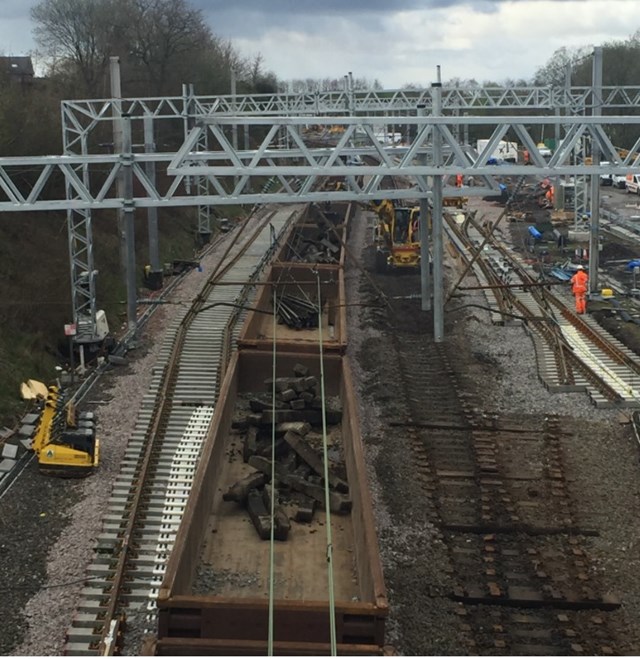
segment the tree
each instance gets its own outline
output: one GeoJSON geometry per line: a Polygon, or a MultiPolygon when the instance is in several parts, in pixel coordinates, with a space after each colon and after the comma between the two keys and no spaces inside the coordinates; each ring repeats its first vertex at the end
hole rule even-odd
{"type": "Polygon", "coordinates": [[[35,22],[34,33],[37,42],[55,59],[60,57],[72,64],[90,95],[96,95],[106,70],[110,55],[114,54],[114,47],[122,33],[122,21],[125,17],[122,10],[126,5],[126,0],[44,0],[32,8],[31,15],[35,22]]]}
{"type": "Polygon", "coordinates": [[[263,69],[263,58],[261,54],[257,54],[251,61],[247,62],[248,76],[248,82],[253,93],[275,93],[277,90],[277,80],[275,76],[272,72],[265,72],[263,69]]]}
{"type": "MultiPolygon", "coordinates": [[[[202,51],[211,50],[214,42],[211,32],[204,22],[201,11],[188,6],[184,0],[132,0],[132,20],[129,25],[128,44],[128,51],[133,60],[140,64],[146,73],[151,84],[151,94],[162,95],[176,78],[175,73],[185,75],[191,68],[188,63],[194,64],[202,51]]],[[[187,82],[183,77],[182,82],[187,82]]]]}
{"type": "Polygon", "coordinates": [[[538,69],[534,77],[534,84],[540,86],[564,86],[567,78],[568,71],[572,70],[592,52],[592,48],[588,46],[570,49],[562,47],[555,51],[552,56],[546,64],[538,69]]]}

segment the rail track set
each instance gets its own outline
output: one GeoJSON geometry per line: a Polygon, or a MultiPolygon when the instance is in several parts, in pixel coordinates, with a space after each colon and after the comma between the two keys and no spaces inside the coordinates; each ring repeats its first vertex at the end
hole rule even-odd
{"type": "MultiPolygon", "coordinates": [[[[168,332],[164,349],[113,490],[96,551],[66,642],[66,654],[112,654],[137,650],[142,635],[146,635],[145,652],[160,654],[250,654],[267,652],[270,623],[274,653],[321,654],[333,647],[339,654],[379,654],[383,645],[387,604],[368,491],[349,364],[343,354],[346,344],[343,265],[350,206],[343,204],[336,209],[281,210],[270,213],[241,233],[190,309],[168,332]],[[295,409],[272,411],[286,419],[311,419],[318,440],[322,435],[322,414],[332,424],[327,430],[333,454],[339,454],[344,487],[340,497],[341,506],[331,520],[333,540],[328,543],[325,536],[328,514],[318,490],[319,477],[308,483],[303,469],[291,476],[299,507],[310,515],[291,529],[286,543],[277,543],[272,604],[266,596],[270,579],[266,571],[269,544],[257,532],[243,507],[222,497],[225,490],[258,470],[244,461],[237,407],[248,396],[260,397],[269,378],[285,379],[301,368],[312,383],[310,398],[295,409]],[[273,324],[273,291],[279,296],[298,294],[319,308],[316,326],[302,329],[273,324]],[[332,263],[316,263],[317,253],[303,260],[302,245],[323,240],[332,263]],[[327,565],[331,565],[331,588],[326,581],[327,565]],[[325,394],[334,409],[324,409],[325,394]]],[[[306,435],[312,425],[302,420],[293,427],[306,435]]],[[[309,447],[305,440],[307,463],[321,455],[309,447]]]]}
{"type": "MultiPolygon", "coordinates": [[[[388,195],[391,200],[432,202],[464,192],[452,186],[456,176],[475,177],[474,196],[498,194],[497,176],[581,177],[585,196],[576,207],[586,210],[586,176],[640,171],[637,143],[623,158],[607,136],[609,126],[637,125],[638,88],[603,88],[601,52],[595,51],[592,87],[481,89],[443,88],[440,82],[425,90],[358,92],[346,80],[344,93],[200,97],[185,85],[181,98],[64,101],[62,109],[64,155],[0,158],[0,211],[67,211],[74,322],[82,318],[96,336],[96,287],[92,245],[92,212],[115,208],[126,226],[141,209],[198,206],[198,234],[212,235],[209,207],[242,204],[261,210],[241,229],[193,305],[170,328],[114,486],[81,597],[66,636],[66,655],[383,654],[390,610],[379,552],[349,357],[344,273],[348,234],[356,202],[364,205],[388,195]],[[506,164],[496,169],[460,135],[481,128],[493,147],[510,133],[533,155],[530,164],[506,164]],[[167,150],[136,152],[135,141],[170,125],[185,137],[167,150]],[[560,145],[549,162],[537,153],[537,135],[548,125],[560,145]],[[104,154],[94,129],[105,123],[114,125],[114,153],[104,154]],[[402,132],[403,145],[382,144],[377,137],[391,126],[402,132]],[[341,136],[313,144],[305,135],[309,125],[325,136],[338,126],[341,136]],[[596,156],[588,165],[582,158],[585,142],[591,142],[596,156]],[[243,126],[245,149],[238,148],[237,132],[243,126]],[[25,167],[37,173],[30,182],[23,176],[25,167]]],[[[640,409],[640,359],[589,319],[572,313],[563,294],[553,294],[520,259],[463,209],[444,208],[444,231],[432,232],[434,341],[416,348],[406,330],[410,317],[392,327],[393,354],[382,356],[398,370],[390,386],[405,406],[387,430],[408,440],[416,476],[429,503],[424,512],[447,550],[450,589],[443,595],[454,607],[469,654],[620,654],[619,599],[606,591],[588,556],[586,539],[598,533],[573,497],[563,454],[560,418],[550,415],[540,427],[509,415],[487,416],[464,392],[442,346],[442,241],[483,286],[494,323],[519,322],[533,339],[541,381],[550,392],[585,392],[596,407],[640,409]]],[[[127,268],[127,320],[134,333],[138,314],[135,268],[127,268]]],[[[599,191],[591,193],[594,245],[599,231],[599,191]]],[[[392,277],[372,274],[367,277],[393,290],[392,277]]],[[[134,243],[126,238],[120,246],[133,253],[134,243]]],[[[120,64],[112,60],[112,83],[120,64]]]]}
{"type": "MultiPolygon", "coordinates": [[[[171,328],[112,494],[82,598],[67,634],[66,653],[87,655],[129,653],[168,655],[329,654],[371,655],[385,653],[385,623],[389,609],[377,541],[347,347],[344,271],[352,204],[334,204],[268,212],[235,239],[193,305],[171,328]],[[300,299],[316,311],[316,322],[301,327],[278,307],[279,298],[300,299]],[[345,485],[337,491],[321,490],[327,482],[345,485]],[[287,520],[278,527],[275,510],[287,520]]],[[[399,326],[394,336],[399,392],[407,410],[391,424],[408,436],[418,479],[431,503],[426,514],[447,547],[453,586],[447,597],[456,603],[462,634],[471,654],[616,654],[616,625],[608,618],[621,604],[594,576],[582,540],[598,532],[576,512],[564,467],[559,419],[549,415],[541,429],[518,419],[486,417],[465,396],[440,344],[415,348],[399,326]]],[[[524,323],[536,346],[541,378],[550,391],[586,391],[596,406],[637,407],[638,357],[568,309],[561,296],[552,296],[517,259],[465,210],[449,209],[445,217],[452,252],[474,271],[494,305],[494,322],[517,318],[524,323]],[[580,331],[581,348],[570,337],[580,331]]]]}
{"type": "Polygon", "coordinates": [[[420,482],[430,503],[425,512],[447,550],[452,590],[445,595],[456,602],[456,612],[469,654],[548,655],[581,654],[616,654],[615,631],[607,615],[621,605],[617,598],[604,590],[592,572],[583,537],[596,534],[578,518],[568,488],[560,441],[559,420],[551,415],[541,429],[516,418],[487,418],[478,413],[474,401],[464,396],[442,349],[434,344],[430,350],[407,351],[398,340],[397,349],[407,395],[406,418],[402,420],[402,430],[407,433],[420,482]],[[410,394],[420,388],[420,405],[410,394]]]}
{"type": "MultiPolygon", "coordinates": [[[[441,344],[416,342],[414,336],[421,319],[416,305],[413,318],[390,308],[388,329],[394,351],[386,359],[395,364],[393,389],[385,388],[385,399],[393,396],[396,406],[385,441],[407,440],[417,479],[427,501],[424,515],[447,550],[450,591],[441,592],[436,585],[433,595],[452,601],[469,655],[615,655],[624,651],[618,645],[623,636],[616,613],[622,604],[616,594],[608,591],[590,560],[588,540],[599,535],[597,525],[584,512],[572,489],[563,447],[563,423],[558,415],[547,415],[543,424],[507,414],[490,414],[466,389],[441,344]]],[[[540,378],[551,392],[583,391],[595,406],[638,408],[635,391],[639,359],[599,327],[575,315],[566,305],[573,303],[570,296],[551,295],[518,260],[495,241],[487,240],[488,250],[480,248],[489,233],[466,212],[448,210],[447,229],[452,253],[459,259],[463,271],[479,248],[482,255],[472,264],[496,323],[522,322],[537,348],[540,378]],[[566,336],[579,332],[585,342],[579,351],[566,336]]],[[[375,277],[390,299],[401,289],[387,277],[375,277]]]]}
{"type": "Polygon", "coordinates": [[[540,379],[548,390],[560,392],[581,391],[586,392],[596,407],[640,408],[640,361],[637,355],[608,333],[591,318],[574,312],[569,305],[570,296],[555,293],[541,281],[538,274],[505,245],[495,239],[490,228],[481,225],[472,215],[447,212],[445,217],[452,250],[468,267],[473,264],[475,272],[493,304],[493,318],[495,323],[503,323],[515,318],[522,322],[532,338],[536,352],[540,379]],[[483,251],[483,258],[477,258],[479,249],[483,251]]]}

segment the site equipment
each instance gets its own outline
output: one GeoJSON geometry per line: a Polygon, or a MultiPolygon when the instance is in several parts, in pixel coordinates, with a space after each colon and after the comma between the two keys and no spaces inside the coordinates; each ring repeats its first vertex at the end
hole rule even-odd
{"type": "Polygon", "coordinates": [[[376,270],[380,272],[392,270],[416,268],[420,266],[420,246],[419,223],[420,210],[419,206],[409,207],[395,206],[391,200],[385,199],[379,202],[375,201],[371,202],[370,207],[376,212],[378,219],[374,233],[374,241],[376,249],[376,270]]]}
{"type": "Polygon", "coordinates": [[[31,447],[35,453],[42,473],[64,477],[83,477],[89,475],[97,467],[99,460],[99,442],[95,434],[95,420],[92,413],[88,412],[79,413],[72,401],[66,402],[64,392],[57,385],[51,385],[48,389],[31,447]]]}

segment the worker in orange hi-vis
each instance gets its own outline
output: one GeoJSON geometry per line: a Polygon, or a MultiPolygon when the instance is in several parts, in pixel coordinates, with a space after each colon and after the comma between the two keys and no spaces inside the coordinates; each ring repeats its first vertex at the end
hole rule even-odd
{"type": "Polygon", "coordinates": [[[456,177],[456,187],[462,187],[463,185],[463,175],[461,174],[457,174],[456,177]]]}
{"type": "Polygon", "coordinates": [[[572,291],[575,297],[575,301],[576,311],[578,314],[582,314],[586,313],[586,298],[588,287],[588,277],[582,265],[578,265],[576,273],[571,277],[572,291]]]}

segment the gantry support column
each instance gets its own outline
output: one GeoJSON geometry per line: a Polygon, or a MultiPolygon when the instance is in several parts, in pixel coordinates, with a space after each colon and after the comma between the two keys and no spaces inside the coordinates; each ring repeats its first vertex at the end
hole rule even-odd
{"type": "Polygon", "coordinates": [[[130,117],[123,115],[121,101],[120,65],[118,57],[110,57],[111,93],[114,100],[113,109],[114,120],[113,127],[114,153],[120,154],[121,168],[116,180],[117,194],[123,201],[122,209],[117,210],[121,265],[125,282],[127,295],[127,321],[128,331],[135,334],[137,327],[137,292],[135,252],[133,185],[132,169],[133,161],[130,117]]]}
{"type": "MultiPolygon", "coordinates": [[[[590,175],[591,193],[591,208],[589,254],[589,294],[595,294],[599,288],[598,274],[599,252],[599,234],[600,182],[600,177],[597,172],[590,175]]],[[[595,47],[594,51],[592,77],[592,87],[593,101],[592,116],[601,116],[602,96],[602,47],[595,47]]],[[[597,167],[600,163],[600,147],[596,139],[592,137],[592,165],[597,167]]]]}
{"type": "MultiPolygon", "coordinates": [[[[147,210],[148,221],[149,261],[152,271],[158,272],[162,272],[159,250],[158,221],[157,207],[151,206],[147,210]]],[[[147,114],[143,117],[144,129],[144,141],[145,153],[155,153],[155,146],[153,124],[153,117],[147,114]]],[[[145,164],[145,171],[147,176],[154,186],[156,185],[156,169],[155,162],[150,161],[145,164]]]]}
{"type": "MultiPolygon", "coordinates": [[[[433,250],[433,308],[434,312],[433,321],[434,339],[436,343],[442,342],[444,337],[444,288],[443,265],[443,176],[438,174],[433,177],[433,184],[432,199],[433,203],[432,216],[433,250]]],[[[442,110],[442,85],[440,77],[440,69],[438,65],[437,82],[432,84],[433,101],[433,117],[441,116],[442,110]]],[[[441,135],[437,126],[434,126],[433,137],[433,148],[434,166],[442,167],[442,146],[441,135]]]]}
{"type": "MultiPolygon", "coordinates": [[[[420,209],[420,244],[421,280],[421,307],[423,311],[430,311],[432,307],[432,282],[430,264],[430,250],[431,234],[429,228],[429,211],[428,198],[421,197],[419,201],[420,209]]],[[[417,116],[426,116],[426,109],[424,105],[420,105],[417,109],[417,116]]],[[[419,155],[420,164],[426,164],[427,156],[426,152],[419,155]]]]}

